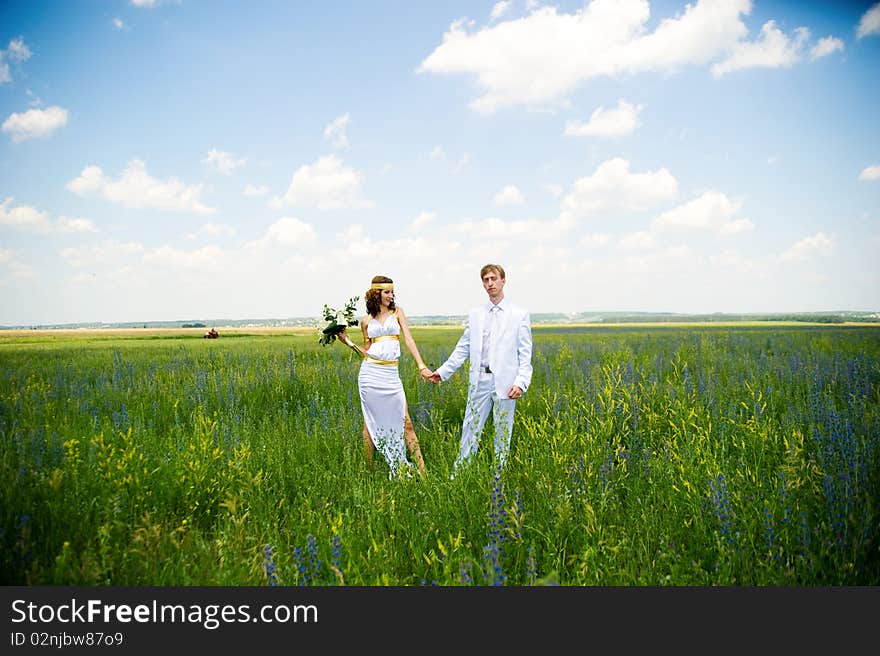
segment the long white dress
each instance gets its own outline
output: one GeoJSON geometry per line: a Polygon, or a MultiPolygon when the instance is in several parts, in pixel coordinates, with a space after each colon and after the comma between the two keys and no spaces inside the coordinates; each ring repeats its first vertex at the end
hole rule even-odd
{"type": "MultiPolygon", "coordinates": [[[[364,420],[373,443],[386,459],[390,469],[389,475],[393,477],[401,470],[409,473],[414,467],[407,457],[404,437],[404,427],[406,408],[406,400],[397,365],[377,364],[365,359],[361,364],[358,377],[359,393],[364,420]]],[[[382,324],[375,318],[371,318],[367,327],[367,336],[371,339],[394,335],[397,339],[382,339],[373,342],[367,352],[372,359],[397,363],[401,354],[400,341],[400,327],[396,315],[392,313],[382,324]]]]}

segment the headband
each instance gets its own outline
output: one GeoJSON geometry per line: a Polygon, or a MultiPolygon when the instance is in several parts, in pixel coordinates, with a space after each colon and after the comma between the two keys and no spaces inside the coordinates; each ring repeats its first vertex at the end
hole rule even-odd
{"type": "Polygon", "coordinates": [[[392,290],[393,292],[394,287],[393,283],[372,283],[370,289],[373,290],[392,290]]]}

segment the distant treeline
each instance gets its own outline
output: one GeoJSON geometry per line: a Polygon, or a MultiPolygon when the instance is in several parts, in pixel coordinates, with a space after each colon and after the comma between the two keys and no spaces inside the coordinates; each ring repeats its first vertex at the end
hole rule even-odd
{"type": "Polygon", "coordinates": [[[695,323],[712,322],[802,322],[832,324],[857,321],[866,322],[878,320],[867,317],[845,317],[835,314],[824,314],[820,315],[806,314],[734,315],[672,315],[604,317],[599,319],[599,323],[619,323],[678,322],[695,323]]]}
{"type": "MultiPolygon", "coordinates": [[[[602,324],[625,323],[699,323],[722,322],[798,322],[828,324],[857,323],[880,323],[880,312],[864,312],[842,311],[840,312],[742,314],[713,313],[709,314],[688,314],[641,312],[585,312],[572,314],[556,313],[531,313],[532,324],[602,324]]],[[[84,328],[202,328],[211,325],[230,327],[292,327],[317,326],[321,322],[314,316],[282,319],[224,319],[210,320],[133,322],[106,324],[65,324],[22,326],[0,326],[0,330],[28,328],[33,329],[84,328]]],[[[466,315],[423,315],[409,317],[410,324],[420,326],[462,325],[466,320],[466,315]]]]}
{"type": "Polygon", "coordinates": [[[828,323],[844,323],[848,321],[862,321],[866,322],[871,319],[865,318],[845,318],[840,315],[804,315],[794,314],[792,315],[772,315],[765,317],[757,317],[752,320],[759,321],[790,321],[828,323]]]}

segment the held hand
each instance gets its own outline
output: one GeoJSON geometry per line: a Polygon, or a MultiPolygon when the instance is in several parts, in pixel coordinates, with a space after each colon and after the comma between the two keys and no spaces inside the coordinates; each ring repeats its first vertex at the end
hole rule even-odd
{"type": "Polygon", "coordinates": [[[336,334],[336,338],[342,343],[354,351],[359,355],[362,356],[364,355],[363,351],[352,342],[350,338],[346,335],[344,330],[336,334]]]}
{"type": "Polygon", "coordinates": [[[428,378],[429,381],[435,384],[440,384],[441,380],[439,373],[433,372],[428,378]]]}
{"type": "Polygon", "coordinates": [[[429,369],[430,368],[424,367],[419,372],[421,378],[425,380],[430,380],[433,375],[434,372],[429,369]]]}
{"type": "Polygon", "coordinates": [[[508,398],[513,399],[517,399],[521,397],[523,393],[522,389],[514,384],[508,391],[508,398]]]}

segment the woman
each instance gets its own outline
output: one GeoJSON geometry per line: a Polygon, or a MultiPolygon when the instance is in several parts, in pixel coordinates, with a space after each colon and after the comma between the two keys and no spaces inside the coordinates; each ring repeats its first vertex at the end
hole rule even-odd
{"type": "Polygon", "coordinates": [[[393,281],[385,276],[374,276],[370,289],[364,294],[368,314],[360,322],[365,348],[357,347],[343,331],[336,337],[364,357],[358,376],[358,386],[364,420],[363,437],[369,463],[376,448],[388,461],[392,478],[403,467],[405,472],[414,467],[405,454],[404,442],[408,448],[420,472],[424,476],[426,469],[418,441],[409,415],[404,391],[398,369],[401,350],[399,341],[401,333],[409,350],[418,364],[421,377],[427,379],[432,373],[424,364],[412,335],[403,309],[395,305],[393,281]]]}

